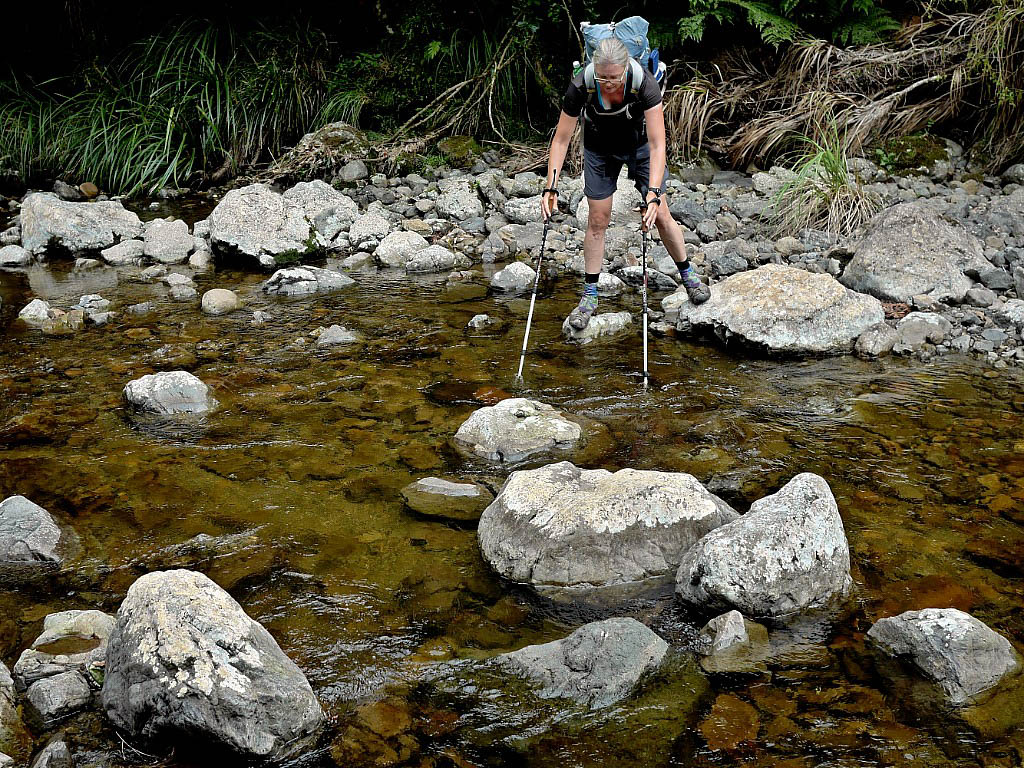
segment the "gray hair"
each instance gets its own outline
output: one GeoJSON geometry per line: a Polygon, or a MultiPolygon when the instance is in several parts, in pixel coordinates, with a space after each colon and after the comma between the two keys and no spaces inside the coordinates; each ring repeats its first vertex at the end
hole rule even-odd
{"type": "Polygon", "coordinates": [[[592,60],[595,67],[602,64],[613,65],[625,69],[630,58],[628,49],[622,41],[616,37],[611,36],[600,41],[593,54],[592,60]]]}

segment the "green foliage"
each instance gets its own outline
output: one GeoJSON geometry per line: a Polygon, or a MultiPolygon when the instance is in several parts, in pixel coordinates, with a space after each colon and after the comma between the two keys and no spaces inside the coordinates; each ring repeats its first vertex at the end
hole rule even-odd
{"type": "Polygon", "coordinates": [[[682,39],[701,41],[710,21],[722,26],[738,26],[744,22],[757,30],[762,41],[777,48],[782,44],[813,36],[824,37],[838,44],[855,45],[877,42],[900,27],[898,23],[881,4],[881,0],[827,0],[820,2],[809,0],[690,0],[690,14],[679,20],[678,29],[682,39]]]}

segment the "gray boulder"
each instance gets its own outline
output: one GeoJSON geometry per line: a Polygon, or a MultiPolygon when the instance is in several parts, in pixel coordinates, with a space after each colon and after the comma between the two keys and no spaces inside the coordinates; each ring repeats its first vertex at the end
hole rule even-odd
{"type": "Polygon", "coordinates": [[[493,500],[494,496],[488,489],[478,483],[457,483],[434,477],[426,477],[409,484],[402,489],[401,494],[407,506],[417,513],[431,517],[469,522],[477,520],[483,511],[493,500]]]}
{"type": "Polygon", "coordinates": [[[355,284],[353,279],[339,272],[308,266],[297,266],[278,270],[263,284],[262,289],[264,293],[282,296],[304,296],[340,290],[355,284]]]}
{"type": "Polygon", "coordinates": [[[10,244],[0,248],[0,268],[27,266],[32,262],[33,258],[32,254],[20,245],[10,244]]]}
{"type": "Polygon", "coordinates": [[[348,236],[351,247],[356,249],[361,248],[371,251],[375,250],[392,230],[392,226],[388,219],[378,214],[369,212],[355,219],[349,228],[348,236]]]}
{"type": "Polygon", "coordinates": [[[606,470],[583,470],[566,461],[535,469],[513,472],[494,501],[484,512],[478,526],[479,543],[485,560],[503,577],[553,595],[581,593],[609,588],[624,593],[631,589],[658,587],[671,580],[684,553],[704,537],[737,517],[737,513],[688,474],[624,469],[613,473],[606,470]]]}
{"type": "Polygon", "coordinates": [[[1024,185],[1024,163],[1018,163],[1008,167],[1002,174],[1001,178],[1004,184],[1016,183],[1017,184],[1024,185]]]}
{"type": "Polygon", "coordinates": [[[536,279],[537,272],[524,262],[516,261],[508,265],[494,274],[490,282],[491,287],[500,291],[514,293],[530,291],[536,279]]]}
{"type": "Polygon", "coordinates": [[[77,671],[68,671],[38,681],[29,688],[26,696],[32,715],[45,728],[49,728],[61,720],[86,708],[92,703],[94,691],[77,671]]]}
{"type": "Polygon", "coordinates": [[[344,165],[339,172],[338,178],[345,183],[352,183],[356,181],[368,178],[369,174],[366,164],[360,159],[353,159],[344,165]]]}
{"type": "Polygon", "coordinates": [[[52,320],[57,317],[56,311],[52,309],[49,303],[44,300],[36,298],[27,304],[19,313],[18,318],[27,325],[37,328],[45,327],[52,320]]]}
{"type": "Polygon", "coordinates": [[[340,224],[344,222],[349,224],[357,218],[359,213],[358,205],[349,197],[318,178],[312,181],[298,183],[283,193],[283,197],[296,203],[301,207],[307,219],[315,223],[319,231],[330,239],[340,230],[331,230],[327,224],[332,220],[340,224]]]}
{"type": "Polygon", "coordinates": [[[15,567],[27,565],[46,566],[59,565],[62,561],[60,550],[61,530],[47,511],[23,496],[15,495],[0,501],[0,570],[5,566],[15,567]]]}
{"type": "Polygon", "coordinates": [[[601,337],[614,335],[620,333],[632,323],[632,316],[630,312],[623,311],[615,313],[603,313],[593,315],[587,325],[582,329],[577,329],[569,324],[568,317],[563,321],[562,332],[566,339],[582,344],[587,344],[601,337]]]}
{"type": "Polygon", "coordinates": [[[177,264],[186,261],[189,255],[195,248],[195,239],[189,232],[188,226],[185,221],[179,219],[173,220],[156,219],[145,223],[143,252],[145,256],[161,263],[168,264],[177,264]]]}
{"type": "Polygon", "coordinates": [[[210,394],[209,387],[199,379],[187,371],[171,371],[146,375],[127,384],[124,389],[124,396],[127,402],[139,410],[161,415],[192,414],[206,413],[216,407],[217,402],[210,394]]]}
{"type": "Polygon", "coordinates": [[[712,287],[710,300],[697,306],[689,302],[685,290],[680,290],[664,299],[662,303],[668,321],[676,316],[681,331],[711,332],[724,342],[738,339],[771,352],[793,354],[850,352],[858,336],[872,326],[884,321],[884,311],[878,299],[848,290],[828,274],[815,274],[784,265],[768,264],[757,269],[734,275],[712,287]]]}
{"type": "Polygon", "coordinates": [[[228,314],[242,307],[242,302],[236,293],[228,289],[215,288],[207,291],[203,294],[201,301],[201,308],[203,313],[216,316],[228,314]]]}
{"type": "Polygon", "coordinates": [[[127,210],[117,201],[87,202],[66,202],[49,193],[35,193],[26,197],[21,209],[22,246],[34,255],[43,254],[48,248],[58,247],[75,253],[109,248],[120,241],[140,237],[143,231],[143,224],[135,213],[127,210]]]}
{"type": "Polygon", "coordinates": [[[938,344],[944,341],[948,336],[952,328],[950,321],[940,315],[930,312],[911,312],[900,320],[896,328],[898,338],[892,350],[897,353],[905,353],[921,348],[925,343],[938,344]]]}
{"type": "Polygon", "coordinates": [[[263,184],[254,184],[229,191],[209,216],[210,242],[215,251],[252,259],[264,268],[273,267],[280,261],[293,260],[317,251],[318,247],[313,227],[300,204],[284,197],[263,184]]]}
{"type": "Polygon", "coordinates": [[[857,339],[855,346],[855,351],[858,356],[869,358],[883,356],[890,353],[899,339],[899,334],[885,322],[880,322],[866,329],[857,339]]]}
{"type": "Polygon", "coordinates": [[[547,404],[523,398],[508,398],[494,405],[478,409],[460,426],[454,438],[455,445],[470,454],[493,461],[515,463],[535,454],[574,450],[584,435],[579,424],[566,418],[562,413],[547,404]]]}
{"type": "Polygon", "coordinates": [[[407,264],[414,255],[429,246],[428,241],[418,233],[406,230],[399,230],[387,234],[380,242],[374,251],[374,257],[379,265],[386,267],[405,268],[407,264]]]}
{"type": "Polygon", "coordinates": [[[566,698],[592,709],[607,707],[629,696],[645,674],[658,668],[668,650],[668,644],[643,624],[633,618],[612,618],[582,626],[564,639],[544,644],[528,646],[516,651],[498,656],[496,660],[501,667],[534,683],[541,698],[566,698]]]}
{"type": "Polygon", "coordinates": [[[306,746],[324,721],[324,713],[301,670],[282,651],[272,636],[207,576],[192,571],[176,570],[150,573],[134,582],[120,607],[108,647],[102,697],[104,710],[114,725],[136,739],[163,741],[200,737],[230,749],[247,759],[281,760],[306,746]]]}
{"type": "Polygon", "coordinates": [[[882,212],[871,221],[866,235],[855,247],[854,256],[842,274],[841,280],[848,288],[889,301],[910,302],[915,295],[926,294],[937,300],[961,301],[973,283],[963,272],[970,270],[980,271],[992,267],[983,256],[980,242],[958,225],[951,224],[930,208],[918,203],[903,203],[882,212]]]}
{"type": "Polygon", "coordinates": [[[1020,660],[1009,641],[972,616],[955,608],[909,611],[894,617],[880,619],[870,629],[867,635],[884,654],[908,660],[926,677],[939,685],[954,706],[969,704],[981,693],[998,684],[1001,679],[1020,668],[1020,660]]]}
{"type": "Polygon", "coordinates": [[[61,737],[55,737],[39,752],[31,764],[31,768],[74,768],[74,761],[66,744],[61,737]]]}
{"type": "Polygon", "coordinates": [[[514,197],[506,201],[504,207],[504,212],[509,221],[516,224],[526,224],[532,222],[543,222],[541,210],[541,195],[527,197],[514,197]]]}
{"type": "MultiPolygon", "coordinates": [[[[655,269],[649,265],[647,271],[648,291],[675,291],[678,284],[674,278],[655,269]]],[[[643,283],[643,269],[641,265],[624,266],[618,270],[617,275],[624,283],[639,290],[643,283]]]]}
{"type": "Polygon", "coordinates": [[[439,181],[440,194],[435,202],[437,212],[442,216],[457,221],[482,216],[484,212],[483,204],[474,187],[472,180],[466,177],[453,177],[439,181]]]}
{"type": "Polygon", "coordinates": [[[408,273],[431,273],[444,272],[456,269],[464,269],[472,265],[470,259],[461,253],[457,253],[441,245],[431,245],[415,253],[406,261],[405,268],[408,273]]]}
{"type": "Polygon", "coordinates": [[[848,543],[835,500],[827,483],[818,475],[803,473],[795,477],[778,492],[754,502],[746,515],[711,532],[683,555],[676,579],[676,593],[686,602],[705,608],[717,610],[737,609],[749,616],[783,617],[809,608],[822,607],[849,592],[852,584],[848,543]]]}

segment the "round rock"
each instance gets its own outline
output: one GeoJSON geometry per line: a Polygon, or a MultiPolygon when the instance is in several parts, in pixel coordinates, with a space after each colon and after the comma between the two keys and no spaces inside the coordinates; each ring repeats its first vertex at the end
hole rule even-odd
{"type": "Polygon", "coordinates": [[[216,288],[207,291],[202,295],[201,306],[202,310],[205,314],[214,315],[224,315],[241,308],[242,304],[240,299],[235,292],[227,289],[216,288]]]}
{"type": "Polygon", "coordinates": [[[484,559],[503,577],[553,596],[579,594],[603,588],[648,588],[669,583],[684,553],[710,532],[737,518],[737,513],[688,474],[625,469],[613,473],[606,470],[583,470],[566,461],[536,469],[514,472],[481,518],[477,532],[484,559]]]}
{"type": "Polygon", "coordinates": [[[523,398],[508,398],[494,405],[478,409],[461,425],[454,438],[455,445],[472,454],[485,459],[507,463],[515,463],[535,454],[574,450],[583,436],[583,429],[550,405],[523,398]]]}
{"type": "Polygon", "coordinates": [[[200,737],[249,759],[279,760],[304,748],[324,721],[323,711],[302,671],[284,653],[266,629],[249,617],[233,598],[203,574],[184,570],[149,573],[132,584],[117,614],[116,624],[109,640],[102,700],[105,712],[116,727],[144,741],[172,742],[200,737]]]}
{"type": "Polygon", "coordinates": [[[131,381],[125,386],[124,395],[128,402],[140,410],[165,415],[192,413],[204,413],[216,407],[217,401],[210,395],[208,386],[192,374],[185,371],[172,371],[146,375],[136,380],[131,381]]]}

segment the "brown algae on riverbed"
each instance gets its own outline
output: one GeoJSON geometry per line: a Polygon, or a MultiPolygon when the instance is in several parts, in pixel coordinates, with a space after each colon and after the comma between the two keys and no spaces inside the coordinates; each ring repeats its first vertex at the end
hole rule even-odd
{"type": "MultiPolygon", "coordinates": [[[[353,764],[476,765],[650,764],[681,765],[1013,765],[1022,760],[1020,730],[980,735],[917,711],[879,677],[863,635],[874,619],[909,609],[955,606],[969,611],[1019,644],[1024,635],[1021,613],[1024,401],[1020,373],[1010,370],[993,379],[970,361],[750,360],[704,345],[654,337],[650,368],[660,387],[644,394],[639,387],[640,331],[579,349],[561,341],[559,324],[576,300],[576,279],[563,277],[538,301],[523,387],[513,382],[526,304],[469,293],[440,303],[445,279],[368,271],[355,274],[359,286],[339,294],[279,302],[259,292],[262,276],[222,270],[197,277],[199,288],[228,287],[240,294],[246,309],[221,317],[205,317],[191,304],[169,302],[163,287],[117,280],[115,269],[81,277],[57,262],[50,269],[4,274],[0,382],[0,490],[29,497],[78,533],[81,551],[52,587],[0,593],[0,651],[9,665],[37,634],[46,613],[73,608],[115,610],[129,584],[142,573],[162,567],[196,567],[227,588],[299,664],[337,723],[334,752],[353,764]],[[819,638],[798,638],[751,677],[694,676],[685,693],[657,681],[614,715],[545,725],[532,738],[491,740],[484,723],[516,723],[517,697],[450,701],[423,687],[424,671],[441,662],[477,659],[562,636],[592,617],[511,592],[483,565],[472,530],[408,513],[400,489],[424,475],[494,483],[501,469],[456,453],[449,440],[469,414],[495,397],[490,388],[537,399],[608,428],[608,440],[586,466],[687,471],[741,509],[804,470],[821,474],[833,488],[849,538],[858,598],[852,613],[819,638]],[[220,409],[186,426],[134,420],[120,400],[124,383],[147,373],[181,367],[210,384],[220,409]],[[12,326],[10,320],[31,293],[67,306],[94,290],[121,307],[153,299],[155,312],[59,338],[12,326]],[[335,323],[354,329],[366,342],[357,346],[319,349],[309,332],[335,323]],[[482,311],[505,320],[497,330],[471,331],[465,323],[482,311]],[[386,698],[406,713],[385,718],[373,706],[386,698]],[[254,309],[271,313],[263,326],[249,323],[254,309]],[[606,745],[633,740],[632,748],[617,752],[606,745]]],[[[699,619],[667,599],[627,607],[684,653],[699,619]]],[[[629,293],[602,306],[636,310],[637,298],[629,293]]]]}

